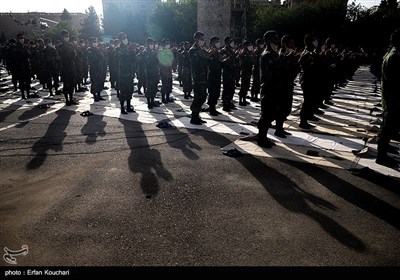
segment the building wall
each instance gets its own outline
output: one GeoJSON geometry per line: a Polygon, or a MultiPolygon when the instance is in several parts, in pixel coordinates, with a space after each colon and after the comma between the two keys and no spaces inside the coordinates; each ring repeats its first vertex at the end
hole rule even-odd
{"type": "MultiPolygon", "coordinates": [[[[40,22],[45,22],[51,27],[55,25],[60,21],[61,13],[48,13],[33,12],[29,13],[12,13],[12,18],[9,13],[0,13],[0,33],[4,33],[7,38],[15,38],[19,32],[26,34],[26,37],[31,39],[35,38],[34,31],[39,29],[30,24],[25,24],[34,19],[42,21],[40,22]],[[21,23],[19,24],[13,20],[17,20],[21,23]]],[[[70,13],[73,28],[77,30],[81,29],[81,24],[86,16],[86,14],[82,13],[70,13]]]]}
{"type": "Polygon", "coordinates": [[[231,1],[221,0],[198,0],[198,30],[204,33],[207,41],[213,36],[218,36],[222,41],[224,37],[231,35],[231,15],[232,13],[231,8],[232,4],[231,1]]]}

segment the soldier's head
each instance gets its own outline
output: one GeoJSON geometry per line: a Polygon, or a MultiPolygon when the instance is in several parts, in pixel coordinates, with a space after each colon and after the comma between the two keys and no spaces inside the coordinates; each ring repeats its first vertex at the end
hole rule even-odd
{"type": "Polygon", "coordinates": [[[95,49],[98,45],[97,38],[93,37],[92,36],[89,40],[90,45],[91,47],[95,47],[95,49]]]}
{"type": "Polygon", "coordinates": [[[210,43],[210,47],[213,48],[217,48],[217,49],[221,47],[220,42],[218,37],[214,36],[212,38],[211,36],[210,43]]]}
{"type": "Polygon", "coordinates": [[[139,51],[141,54],[144,50],[146,48],[142,45],[140,46],[139,47],[139,51]]]}
{"type": "Polygon", "coordinates": [[[19,33],[17,35],[17,41],[22,44],[24,44],[25,40],[24,35],[25,34],[19,33]]]}
{"type": "Polygon", "coordinates": [[[78,38],[76,36],[72,36],[71,39],[72,43],[77,46],[78,44],[78,38]]]}
{"type": "Polygon", "coordinates": [[[128,38],[126,34],[127,33],[121,32],[118,34],[118,38],[125,46],[128,45],[129,41],[128,42],[128,38]]]}
{"type": "Polygon", "coordinates": [[[224,38],[224,42],[225,46],[233,48],[235,45],[233,38],[230,36],[228,36],[224,38]]]}
{"type": "Polygon", "coordinates": [[[189,50],[191,47],[191,46],[190,42],[186,41],[185,43],[184,41],[184,46],[185,50],[189,50]]]}
{"type": "Polygon", "coordinates": [[[170,41],[168,38],[164,38],[163,40],[162,38],[161,45],[162,47],[166,49],[170,49],[171,46],[170,41]]]}
{"type": "Polygon", "coordinates": [[[60,34],[61,36],[61,40],[64,42],[69,42],[70,38],[69,36],[69,32],[66,30],[62,30],[60,34]]]}
{"type": "Polygon", "coordinates": [[[263,49],[264,47],[264,41],[261,39],[257,39],[255,43],[258,48],[263,49]]]}
{"type": "Polygon", "coordinates": [[[289,35],[284,35],[281,40],[281,44],[282,48],[292,51],[293,50],[295,50],[295,46],[293,38],[289,35]]]}
{"type": "Polygon", "coordinates": [[[252,52],[253,50],[253,46],[251,42],[247,40],[246,39],[243,43],[243,48],[248,51],[252,52]]]}
{"type": "Polygon", "coordinates": [[[279,37],[277,32],[272,30],[271,31],[267,31],[264,35],[263,38],[266,44],[270,46],[275,52],[278,51],[279,45],[279,37]]]}
{"type": "Polygon", "coordinates": [[[18,42],[13,38],[12,38],[10,39],[9,39],[8,43],[13,46],[18,42]]]}
{"type": "Polygon", "coordinates": [[[47,37],[46,37],[44,41],[47,46],[52,46],[52,42],[51,38],[47,37]]]}
{"type": "Polygon", "coordinates": [[[204,35],[205,34],[199,31],[198,31],[194,33],[193,38],[195,42],[199,47],[203,47],[205,43],[204,35]]]}
{"type": "Polygon", "coordinates": [[[392,33],[390,38],[391,40],[392,45],[396,48],[399,49],[400,47],[400,29],[395,30],[393,33],[392,33]]]}
{"type": "Polygon", "coordinates": [[[86,45],[86,44],[85,40],[81,39],[80,42],[81,47],[85,47],[86,45]]]}
{"type": "Polygon", "coordinates": [[[148,37],[146,40],[147,47],[151,50],[154,50],[154,40],[152,38],[148,37]]]}
{"type": "Polygon", "coordinates": [[[306,48],[311,49],[316,49],[318,46],[318,40],[315,38],[316,37],[310,34],[306,34],[304,39],[304,43],[306,47],[306,48]]]}

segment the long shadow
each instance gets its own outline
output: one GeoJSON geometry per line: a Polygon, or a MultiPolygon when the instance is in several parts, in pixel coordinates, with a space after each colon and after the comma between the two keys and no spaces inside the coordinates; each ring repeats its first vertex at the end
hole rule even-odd
{"type": "Polygon", "coordinates": [[[130,170],[134,173],[138,173],[142,175],[141,180],[141,188],[143,193],[148,197],[155,197],[159,193],[160,187],[158,178],[161,178],[167,181],[173,180],[172,174],[165,168],[161,159],[161,156],[159,151],[151,147],[140,123],[119,119],[119,121],[123,124],[126,137],[130,152],[128,163],[130,170]],[[138,139],[138,135],[144,136],[138,139]]]}
{"type": "Polygon", "coordinates": [[[6,120],[7,117],[12,114],[19,109],[23,105],[15,104],[9,104],[9,105],[0,111],[0,123],[6,120]]]}
{"type": "Polygon", "coordinates": [[[363,190],[356,187],[350,183],[316,166],[299,162],[291,161],[284,159],[279,159],[283,162],[302,171],[312,177],[323,186],[342,198],[356,206],[373,215],[386,222],[397,229],[400,229],[400,209],[397,208],[387,203],[363,190]]]}
{"type": "Polygon", "coordinates": [[[400,196],[400,180],[392,177],[381,174],[372,170],[368,168],[364,169],[363,169],[358,173],[354,175],[356,176],[371,182],[391,192],[400,196]]]}
{"type": "MultiPolygon", "coordinates": [[[[94,114],[96,115],[87,116],[87,123],[82,127],[81,132],[82,134],[86,136],[85,142],[89,145],[94,145],[97,141],[97,137],[99,136],[103,137],[106,135],[105,128],[107,124],[103,119],[104,118],[104,114],[94,114]]],[[[94,106],[95,105],[91,105],[91,109],[93,110],[94,106]]]]}
{"type": "MultiPolygon", "coordinates": [[[[363,241],[349,231],[334,220],[320,212],[312,209],[308,203],[310,203],[321,209],[336,211],[336,207],[328,201],[324,199],[307,192],[285,175],[274,169],[266,165],[256,157],[249,155],[235,158],[252,174],[272,197],[282,206],[291,212],[304,214],[316,222],[331,236],[342,244],[349,248],[359,252],[363,252],[367,250],[366,246],[363,241]]],[[[224,136],[206,133],[203,133],[204,139],[211,144],[218,140],[224,142],[227,140],[224,136]]]]}
{"type": "Polygon", "coordinates": [[[65,131],[69,123],[70,119],[76,112],[62,109],[55,112],[57,116],[49,126],[44,136],[41,138],[33,145],[32,150],[35,154],[35,156],[27,165],[27,169],[31,170],[40,168],[46,160],[49,150],[52,150],[56,152],[62,151],[63,147],[62,144],[64,140],[67,135],[65,131]]]}

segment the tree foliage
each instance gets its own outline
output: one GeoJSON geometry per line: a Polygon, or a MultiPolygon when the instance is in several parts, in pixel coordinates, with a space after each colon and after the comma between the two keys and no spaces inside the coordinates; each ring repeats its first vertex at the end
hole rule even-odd
{"type": "Polygon", "coordinates": [[[101,33],[100,30],[99,18],[93,6],[90,6],[86,12],[86,18],[85,18],[80,31],[80,38],[84,39],[88,39],[92,37],[99,37],[101,33]]]}
{"type": "Polygon", "coordinates": [[[61,16],[61,21],[57,24],[51,28],[46,31],[45,36],[50,38],[54,41],[52,42],[56,42],[61,39],[60,38],[60,34],[62,30],[67,30],[70,34],[70,36],[75,36],[77,35],[77,31],[72,27],[71,17],[69,13],[65,8],[61,16]]]}

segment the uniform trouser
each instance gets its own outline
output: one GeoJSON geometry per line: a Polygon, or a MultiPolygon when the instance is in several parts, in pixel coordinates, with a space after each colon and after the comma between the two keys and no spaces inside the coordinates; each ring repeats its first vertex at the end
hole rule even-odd
{"type": "Polygon", "coordinates": [[[207,88],[206,84],[201,84],[195,83],[193,88],[194,90],[194,98],[192,104],[190,108],[192,112],[192,118],[200,117],[199,116],[202,105],[206,102],[207,98],[207,88]]]}
{"type": "Polygon", "coordinates": [[[254,74],[253,75],[253,81],[251,89],[251,96],[253,97],[259,94],[261,89],[260,76],[260,74],[258,73],[254,74]],[[258,76],[258,77],[256,76],[257,74],[258,76]]]}
{"type": "Polygon", "coordinates": [[[172,85],[173,81],[172,80],[172,76],[161,76],[162,85],[161,90],[161,92],[163,95],[168,94],[172,92],[172,85]]]}
{"type": "Polygon", "coordinates": [[[216,74],[214,73],[210,73],[208,83],[208,91],[209,95],[208,100],[208,105],[212,106],[216,106],[220,97],[221,85],[221,75],[216,74]]]}
{"type": "Polygon", "coordinates": [[[312,85],[306,85],[302,84],[301,86],[303,91],[303,97],[304,99],[300,114],[301,121],[306,121],[313,115],[317,105],[318,100],[318,96],[317,95],[318,91],[316,87],[312,85]]]}
{"type": "Polygon", "coordinates": [[[381,130],[379,134],[378,135],[378,142],[377,140],[378,148],[378,157],[381,156],[385,156],[388,151],[388,149],[391,138],[399,132],[400,127],[398,123],[399,117],[400,117],[400,113],[393,114],[386,111],[384,113],[383,122],[381,126],[381,130]]]}
{"type": "Polygon", "coordinates": [[[146,98],[155,98],[157,94],[158,90],[158,86],[159,78],[157,77],[146,77],[146,87],[147,87],[145,95],[146,98]]]}
{"type": "Polygon", "coordinates": [[[242,75],[241,88],[240,93],[239,91],[239,96],[242,97],[246,97],[250,88],[250,85],[251,75],[242,75]]]}
{"type": "Polygon", "coordinates": [[[271,125],[271,123],[274,119],[276,115],[276,100],[272,100],[271,97],[263,95],[261,98],[261,116],[257,125],[259,130],[259,137],[262,138],[266,137],[268,129],[271,125]]]}
{"type": "Polygon", "coordinates": [[[23,92],[29,92],[30,88],[31,80],[31,78],[29,74],[27,75],[23,75],[19,77],[18,76],[19,87],[22,93],[23,92]]]}
{"type": "Polygon", "coordinates": [[[75,81],[74,79],[68,80],[62,79],[63,85],[63,93],[66,94],[72,94],[74,92],[75,86],[75,81]]]}
{"type": "Polygon", "coordinates": [[[223,90],[222,97],[223,103],[224,105],[229,104],[232,102],[235,91],[235,81],[234,76],[230,76],[232,77],[224,77],[223,80],[223,90]]]}

